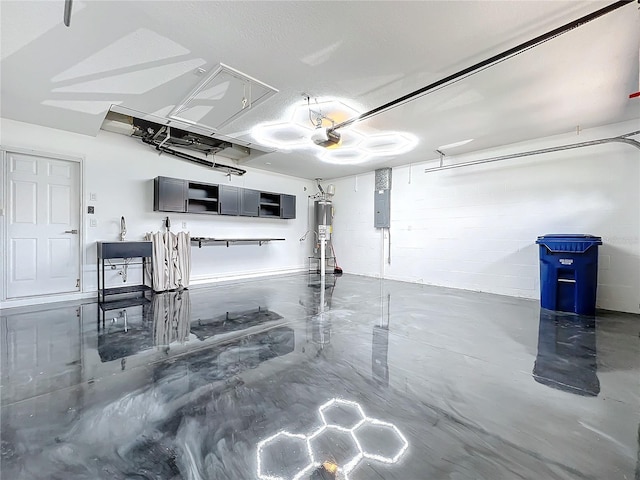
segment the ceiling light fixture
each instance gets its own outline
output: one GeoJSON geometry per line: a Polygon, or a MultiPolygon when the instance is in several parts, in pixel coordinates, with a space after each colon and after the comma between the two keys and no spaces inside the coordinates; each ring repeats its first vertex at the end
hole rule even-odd
{"type": "Polygon", "coordinates": [[[386,133],[367,136],[360,146],[366,151],[372,155],[377,156],[383,156],[398,155],[413,150],[418,143],[418,139],[413,135],[403,132],[386,132],[386,133]]]}
{"type": "Polygon", "coordinates": [[[333,126],[360,113],[340,100],[315,100],[313,103],[308,95],[304,95],[304,103],[298,103],[288,111],[284,121],[257,125],[250,133],[258,143],[284,151],[290,151],[294,149],[315,151],[320,160],[335,164],[358,164],[375,157],[398,155],[412,150],[418,143],[417,137],[405,132],[384,132],[369,134],[353,127],[343,128],[338,132],[333,126]]]}
{"type": "Polygon", "coordinates": [[[335,130],[329,129],[319,128],[313,133],[311,138],[315,144],[320,146],[329,148],[334,147],[340,145],[341,137],[340,133],[333,131],[335,130]]]}
{"type": "Polygon", "coordinates": [[[252,136],[256,139],[258,143],[281,150],[288,151],[295,148],[301,149],[314,147],[311,137],[314,132],[314,130],[306,126],[290,122],[284,122],[275,124],[265,124],[259,125],[252,130],[252,136]]]}
{"type": "Polygon", "coordinates": [[[320,154],[319,159],[327,163],[343,165],[354,165],[363,163],[370,159],[371,155],[361,149],[353,148],[347,149],[341,148],[333,150],[329,149],[320,154]]]}

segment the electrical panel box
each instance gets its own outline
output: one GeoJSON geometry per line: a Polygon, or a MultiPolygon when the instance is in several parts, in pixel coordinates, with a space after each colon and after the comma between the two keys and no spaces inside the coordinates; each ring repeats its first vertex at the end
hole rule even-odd
{"type": "Polygon", "coordinates": [[[391,190],[387,189],[382,190],[376,190],[374,194],[374,228],[390,228],[390,194],[391,190]]]}

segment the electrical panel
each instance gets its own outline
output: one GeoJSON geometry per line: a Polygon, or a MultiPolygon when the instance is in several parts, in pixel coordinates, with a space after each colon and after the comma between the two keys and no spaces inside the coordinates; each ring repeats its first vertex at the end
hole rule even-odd
{"type": "Polygon", "coordinates": [[[390,228],[390,196],[392,169],[390,168],[375,169],[375,183],[374,206],[374,228],[390,228]]]}
{"type": "Polygon", "coordinates": [[[390,228],[390,190],[377,190],[374,195],[374,228],[390,228]]]}

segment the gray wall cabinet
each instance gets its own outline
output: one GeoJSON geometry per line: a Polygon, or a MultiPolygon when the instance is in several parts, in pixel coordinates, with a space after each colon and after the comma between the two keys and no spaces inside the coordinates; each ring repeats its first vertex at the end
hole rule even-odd
{"type": "Polygon", "coordinates": [[[240,188],[227,185],[219,185],[219,194],[220,202],[219,213],[223,215],[240,215],[240,188]]]}
{"type": "Polygon", "coordinates": [[[154,182],[154,211],[205,214],[213,214],[290,219],[296,219],[296,196],[292,195],[248,189],[227,185],[211,184],[167,177],[155,177],[154,182]]]}
{"type": "Polygon", "coordinates": [[[180,179],[165,177],[157,177],[154,181],[154,211],[177,212],[183,213],[187,211],[187,181],[180,179]]]}
{"type": "Polygon", "coordinates": [[[240,215],[244,216],[248,216],[255,217],[259,216],[259,208],[260,192],[256,190],[248,189],[241,189],[241,206],[240,215]]]}
{"type": "Polygon", "coordinates": [[[292,219],[296,217],[296,197],[292,195],[282,194],[281,197],[281,212],[280,217],[286,219],[292,219]]]}

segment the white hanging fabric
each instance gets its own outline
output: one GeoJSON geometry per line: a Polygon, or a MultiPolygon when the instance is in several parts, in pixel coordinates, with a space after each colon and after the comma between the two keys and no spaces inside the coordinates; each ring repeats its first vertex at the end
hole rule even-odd
{"type": "Polygon", "coordinates": [[[180,282],[184,287],[188,289],[191,269],[191,247],[190,234],[183,232],[179,232],[177,239],[177,260],[181,274],[180,282]]]}
{"type": "Polygon", "coordinates": [[[190,236],[188,232],[179,232],[177,235],[168,231],[164,233],[160,232],[150,233],[146,234],[145,239],[152,241],[153,245],[153,258],[152,258],[153,270],[152,280],[153,284],[153,290],[157,292],[188,288],[191,262],[190,236]]]}
{"type": "Polygon", "coordinates": [[[177,341],[183,343],[188,340],[190,329],[191,304],[188,290],[183,290],[179,291],[162,293],[153,296],[152,304],[152,308],[154,323],[154,341],[156,346],[167,346],[173,342],[177,341]]]}

